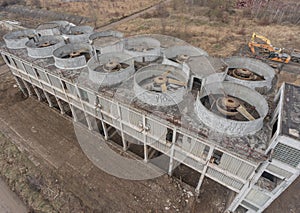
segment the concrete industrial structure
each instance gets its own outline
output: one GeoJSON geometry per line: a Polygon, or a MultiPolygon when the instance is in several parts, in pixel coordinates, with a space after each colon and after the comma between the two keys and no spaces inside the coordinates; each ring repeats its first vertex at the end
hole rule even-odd
{"type": "Polygon", "coordinates": [[[115,132],[119,133],[124,151],[132,141],[141,145],[145,162],[149,161],[149,148],[156,150],[168,159],[167,171],[171,176],[176,164],[181,163],[201,174],[195,190],[198,194],[204,177],[210,178],[236,193],[228,208],[230,212],[261,212],[289,186],[300,174],[300,86],[284,84],[275,93],[276,75],[272,68],[257,60],[241,57],[235,57],[224,59],[211,57],[204,51],[176,38],[159,35],[149,35],[124,38],[122,33],[112,31],[94,32],[92,28],[87,26],[75,26],[64,21],[45,23],[36,29],[17,31],[5,35],[0,51],[4,60],[9,67],[21,91],[27,96],[35,96],[41,101],[46,100],[50,107],[56,107],[64,114],[71,116],[75,122],[80,122],[92,131],[96,131],[106,140],[112,139],[115,132]]]}

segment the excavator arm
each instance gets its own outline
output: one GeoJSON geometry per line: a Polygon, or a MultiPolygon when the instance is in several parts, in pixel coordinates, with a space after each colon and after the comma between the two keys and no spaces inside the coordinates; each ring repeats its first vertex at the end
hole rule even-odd
{"type": "Polygon", "coordinates": [[[266,42],[266,44],[271,46],[271,41],[267,38],[263,36],[259,35],[258,36],[255,32],[252,34],[251,41],[255,42],[256,38],[257,38],[261,39],[265,44],[266,42]]]}
{"type": "Polygon", "coordinates": [[[281,52],[282,50],[281,48],[277,48],[272,46],[271,41],[267,38],[263,36],[259,35],[258,35],[255,33],[253,33],[251,39],[248,44],[249,47],[252,53],[255,54],[255,47],[259,47],[258,48],[263,50],[265,52],[269,52],[267,53],[274,52],[281,52]],[[257,38],[261,40],[259,41],[257,41],[257,38]]]}

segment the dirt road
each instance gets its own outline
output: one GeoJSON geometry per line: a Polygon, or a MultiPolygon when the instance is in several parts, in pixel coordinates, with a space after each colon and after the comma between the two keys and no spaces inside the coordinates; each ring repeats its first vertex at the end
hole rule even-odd
{"type": "Polygon", "coordinates": [[[5,213],[25,213],[27,212],[27,208],[26,207],[23,203],[8,187],[4,181],[0,178],[0,212],[5,213]]]}
{"type": "Polygon", "coordinates": [[[164,0],[166,1],[161,1],[161,2],[148,8],[146,8],[128,16],[117,21],[115,21],[111,23],[105,25],[95,29],[97,31],[103,31],[107,30],[112,29],[117,26],[121,24],[125,23],[129,21],[145,14],[153,11],[158,8],[160,4],[167,4],[173,1],[171,0],[164,0]]]}

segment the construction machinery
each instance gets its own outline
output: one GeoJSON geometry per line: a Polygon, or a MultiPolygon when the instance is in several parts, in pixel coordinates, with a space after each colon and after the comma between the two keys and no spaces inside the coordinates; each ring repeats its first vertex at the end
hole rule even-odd
{"type": "Polygon", "coordinates": [[[269,60],[285,63],[289,63],[291,59],[291,56],[285,53],[271,52],[268,57],[268,59],[271,59],[269,60]]]}
{"type": "Polygon", "coordinates": [[[275,47],[272,45],[270,40],[264,36],[258,35],[255,33],[253,33],[251,39],[248,44],[249,47],[252,53],[252,54],[257,55],[256,51],[256,47],[257,48],[261,50],[259,53],[263,55],[267,55],[267,59],[283,63],[289,63],[290,59],[291,61],[291,56],[285,53],[281,53],[283,49],[275,47]],[[257,38],[261,40],[257,42],[257,38]]]}
{"type": "Polygon", "coordinates": [[[300,63],[300,50],[298,49],[294,49],[291,53],[291,59],[293,62],[300,63]]]}
{"type": "Polygon", "coordinates": [[[253,33],[251,39],[248,44],[248,45],[250,49],[253,54],[256,54],[255,46],[256,47],[262,50],[261,52],[267,53],[274,52],[281,52],[282,50],[281,48],[273,47],[270,40],[264,36],[258,35],[255,33],[253,33]],[[259,41],[257,41],[257,38],[261,40],[259,41]]]}

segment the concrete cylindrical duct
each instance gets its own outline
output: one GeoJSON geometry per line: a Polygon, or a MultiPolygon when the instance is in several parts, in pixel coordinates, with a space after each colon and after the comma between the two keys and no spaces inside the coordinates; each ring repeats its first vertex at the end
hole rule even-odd
{"type": "Polygon", "coordinates": [[[272,88],[272,82],[275,76],[275,73],[272,67],[258,60],[248,58],[244,57],[231,57],[224,60],[228,65],[229,72],[226,77],[226,80],[241,84],[264,93],[268,91],[272,88]]]}
{"type": "Polygon", "coordinates": [[[24,30],[11,32],[5,35],[4,36],[3,38],[8,49],[21,49],[26,47],[25,45],[27,41],[28,41],[37,37],[38,36],[35,30],[31,29],[28,29],[24,30]]]}
{"type": "Polygon", "coordinates": [[[134,66],[134,62],[131,56],[127,54],[121,53],[105,53],[107,54],[102,54],[97,57],[94,57],[90,59],[87,65],[89,70],[89,79],[100,86],[110,86],[121,83],[127,79],[132,75],[133,75],[135,71],[134,66]]]}
{"type": "Polygon", "coordinates": [[[157,40],[149,37],[139,36],[135,36],[137,37],[132,37],[127,39],[123,41],[124,43],[124,52],[134,57],[138,60],[140,59],[139,63],[140,62],[153,60],[153,57],[150,56],[155,56],[154,60],[158,58],[161,54],[160,42],[157,40]]]}
{"type": "Polygon", "coordinates": [[[27,51],[29,56],[35,58],[43,58],[52,57],[53,55],[53,51],[58,48],[64,45],[65,43],[62,37],[56,36],[42,36],[38,38],[36,39],[38,40],[29,40],[26,44],[27,51]]]}
{"type": "Polygon", "coordinates": [[[110,31],[97,32],[90,35],[89,40],[90,44],[94,46],[97,50],[99,50],[101,54],[105,53],[114,52],[119,52],[123,51],[123,42],[121,42],[121,40],[123,37],[123,33],[117,31],[113,31],[109,30],[110,31]]]}
{"type": "Polygon", "coordinates": [[[68,39],[70,43],[84,42],[88,43],[89,41],[89,37],[93,32],[93,27],[87,26],[72,26],[70,27],[66,27],[62,32],[67,39],[68,39]]]}
{"type": "Polygon", "coordinates": [[[208,53],[201,49],[193,46],[173,46],[168,48],[163,51],[165,56],[170,60],[180,63],[186,62],[186,59],[187,61],[189,57],[194,56],[208,56],[208,53]]]}
{"type": "MultiPolygon", "coordinates": [[[[261,129],[263,125],[263,121],[268,112],[268,106],[267,102],[262,95],[255,91],[249,88],[242,85],[230,82],[224,82],[222,83],[214,83],[206,85],[201,91],[196,100],[195,105],[195,111],[201,121],[212,129],[219,132],[235,136],[239,136],[250,135],[255,133],[261,129]],[[228,107],[234,105],[237,98],[239,103],[244,106],[244,109],[247,108],[247,112],[252,116],[253,113],[253,119],[238,120],[231,117],[234,112],[231,108],[227,111],[228,115],[224,116],[219,112],[222,112],[214,109],[218,104],[219,99],[218,96],[223,100],[224,96],[228,101],[228,107]]],[[[237,110],[239,112],[242,110],[237,110]]],[[[242,111],[245,115],[245,112],[242,111]]]]}
{"type": "Polygon", "coordinates": [[[82,68],[86,66],[87,62],[92,56],[92,49],[90,45],[85,43],[75,43],[73,44],[69,44],[62,46],[55,50],[54,49],[53,55],[55,62],[55,66],[62,69],[77,69],[82,68]]]}
{"type": "Polygon", "coordinates": [[[182,71],[182,70],[177,67],[172,66],[168,65],[152,65],[142,68],[135,74],[134,79],[134,89],[136,97],[141,101],[150,105],[159,106],[170,106],[175,105],[181,102],[183,98],[186,93],[187,78],[182,71]]]}
{"type": "Polygon", "coordinates": [[[67,21],[52,21],[50,22],[44,23],[37,26],[36,30],[38,34],[42,36],[53,35],[61,35],[62,32],[60,32],[68,26],[71,27],[71,26],[75,26],[75,25],[67,21]]]}

